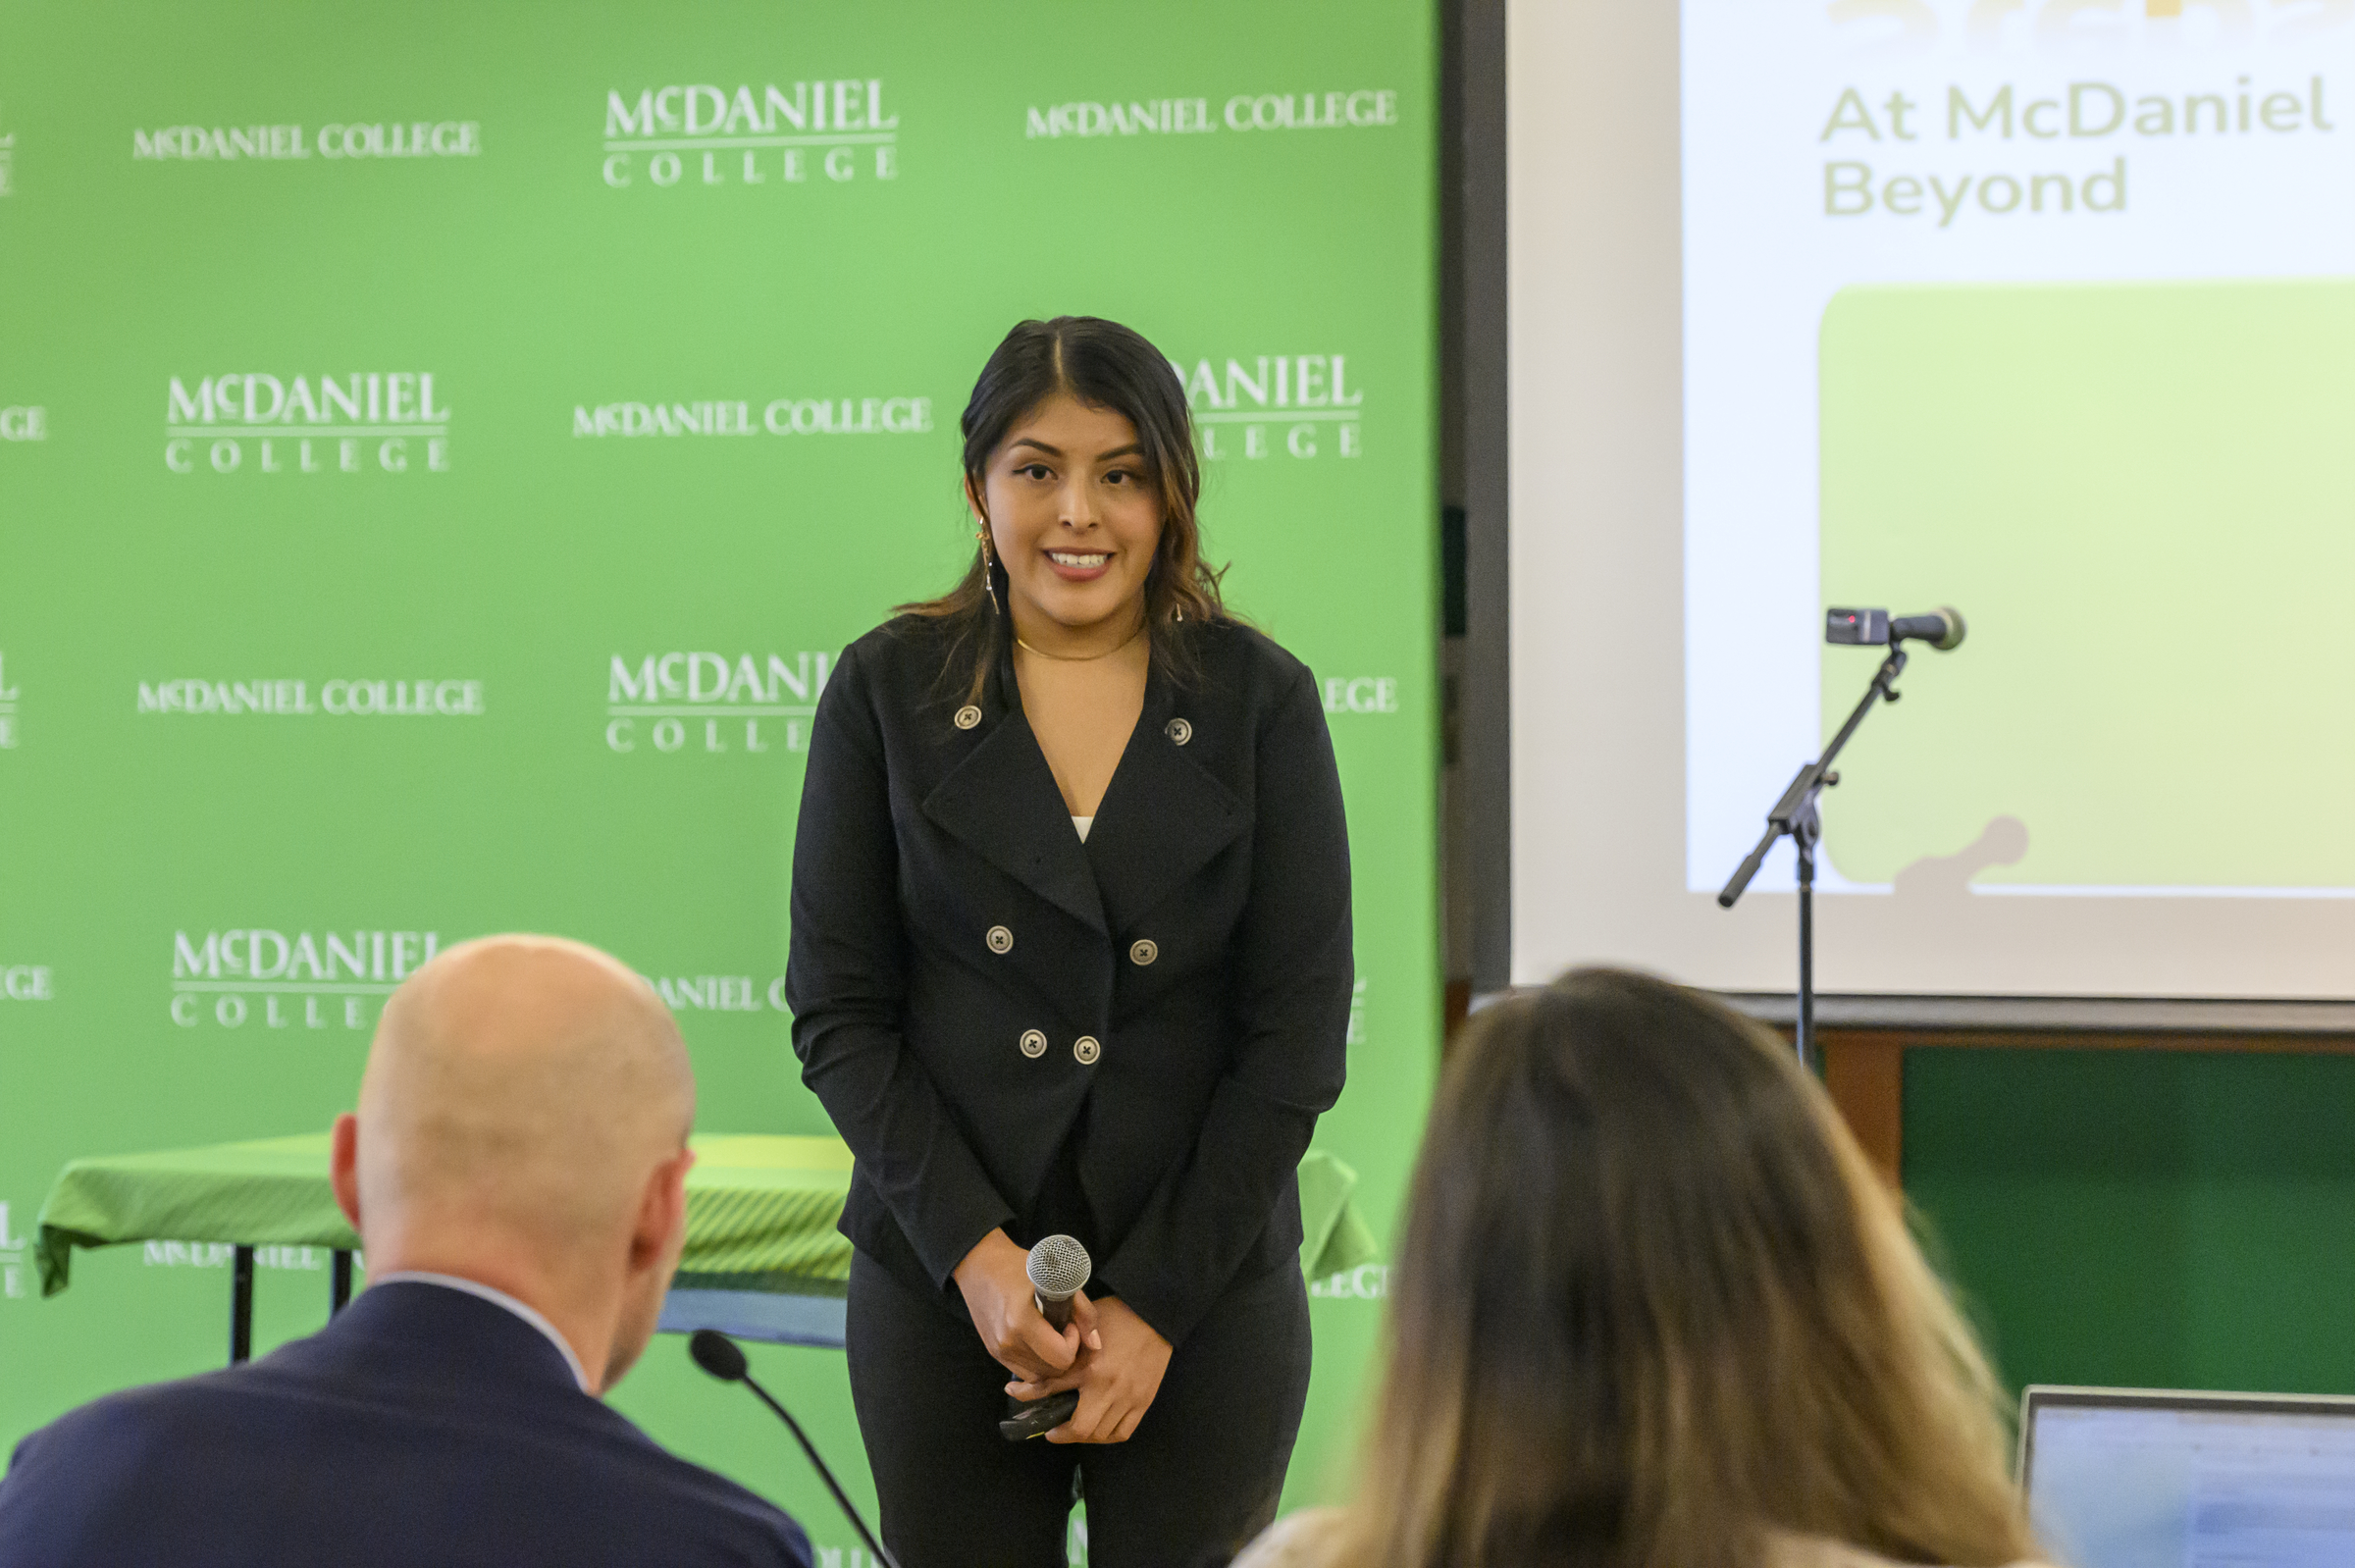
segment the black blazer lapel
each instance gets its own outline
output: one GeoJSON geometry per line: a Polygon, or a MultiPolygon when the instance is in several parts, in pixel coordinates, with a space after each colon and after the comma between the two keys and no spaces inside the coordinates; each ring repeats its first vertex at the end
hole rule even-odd
{"type": "Polygon", "coordinates": [[[993,703],[996,713],[983,719],[990,727],[974,749],[922,802],[925,816],[1007,874],[1100,933],[1108,928],[1097,884],[1051,771],[1018,703],[993,703]]]}
{"type": "Polygon", "coordinates": [[[1194,732],[1207,724],[1237,722],[1232,702],[1219,703],[1200,693],[1179,694],[1157,663],[1150,674],[1144,706],[1092,825],[1085,849],[1103,904],[1116,929],[1124,929],[1146,915],[1234,841],[1250,824],[1251,811],[1226,784],[1193,758],[1194,732]],[[1181,721],[1186,741],[1181,745],[1172,731],[1181,721]]]}

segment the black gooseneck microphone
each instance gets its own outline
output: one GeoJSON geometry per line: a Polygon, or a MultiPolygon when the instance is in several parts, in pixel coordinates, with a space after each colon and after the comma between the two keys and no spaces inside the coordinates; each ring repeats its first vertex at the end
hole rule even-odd
{"type": "Polygon", "coordinates": [[[689,1339],[690,1356],[700,1368],[720,1381],[744,1384],[785,1423],[844,1512],[858,1532],[871,1560],[890,1568],[899,1568],[895,1558],[880,1544],[794,1417],[750,1375],[747,1359],[741,1347],[726,1335],[710,1329],[698,1329],[689,1339]]]}

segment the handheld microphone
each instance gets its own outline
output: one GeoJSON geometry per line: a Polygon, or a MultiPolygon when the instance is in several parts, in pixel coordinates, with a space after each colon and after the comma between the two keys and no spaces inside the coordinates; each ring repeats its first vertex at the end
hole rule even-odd
{"type": "Polygon", "coordinates": [[[1936,651],[1951,651],[1962,643],[1966,629],[1962,614],[1949,605],[1924,614],[1893,617],[1884,609],[1834,607],[1826,610],[1825,642],[1836,645],[1876,646],[1910,640],[1926,642],[1936,651]]]}
{"type": "MultiPolygon", "coordinates": [[[[1045,1237],[1028,1251],[1024,1271],[1033,1287],[1035,1304],[1046,1321],[1059,1332],[1070,1324],[1073,1313],[1072,1299],[1091,1278],[1092,1263],[1083,1245],[1071,1235],[1058,1233],[1045,1237]]],[[[1020,1441],[1044,1436],[1069,1420],[1079,1402],[1077,1389],[1068,1389],[1029,1402],[1009,1399],[1010,1415],[999,1423],[1000,1436],[1010,1441],[1020,1441]]]]}
{"type": "Polygon", "coordinates": [[[1028,1251],[1024,1272],[1034,1287],[1034,1302],[1051,1326],[1060,1331],[1072,1320],[1071,1298],[1086,1284],[1092,1274],[1091,1260],[1083,1245],[1072,1236],[1059,1233],[1045,1237],[1028,1251]]]}
{"type": "Polygon", "coordinates": [[[741,1347],[726,1335],[709,1329],[698,1329],[689,1339],[690,1356],[701,1369],[722,1382],[742,1382],[784,1422],[857,1531],[871,1560],[890,1568],[899,1568],[895,1558],[879,1543],[793,1416],[750,1375],[747,1359],[741,1347]]]}

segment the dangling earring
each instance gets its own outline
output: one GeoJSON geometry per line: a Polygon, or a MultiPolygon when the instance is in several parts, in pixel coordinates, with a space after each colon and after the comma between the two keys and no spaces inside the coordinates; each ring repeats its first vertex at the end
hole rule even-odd
{"type": "Polygon", "coordinates": [[[976,539],[979,544],[984,573],[984,585],[995,614],[1003,615],[1003,611],[995,592],[994,577],[994,561],[989,546],[988,532],[985,526],[976,530],[976,539]]]}

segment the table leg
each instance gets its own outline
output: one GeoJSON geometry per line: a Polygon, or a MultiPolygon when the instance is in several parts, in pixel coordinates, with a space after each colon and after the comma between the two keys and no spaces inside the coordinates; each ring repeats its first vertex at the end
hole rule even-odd
{"type": "Polygon", "coordinates": [[[237,1245],[233,1251],[233,1303],[231,1333],[231,1364],[235,1365],[250,1360],[253,1288],[255,1252],[251,1245],[237,1245]]]}
{"type": "Polygon", "coordinates": [[[331,1318],[348,1304],[352,1291],[352,1253],[346,1249],[335,1249],[333,1253],[331,1292],[331,1318]]]}

